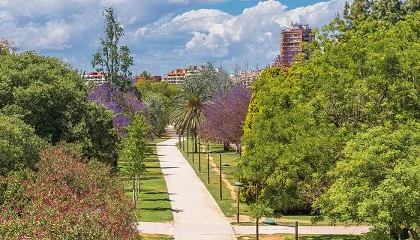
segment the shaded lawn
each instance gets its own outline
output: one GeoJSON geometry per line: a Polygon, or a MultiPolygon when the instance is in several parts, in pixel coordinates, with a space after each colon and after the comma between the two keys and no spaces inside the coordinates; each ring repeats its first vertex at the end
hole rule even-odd
{"type": "MultiPolygon", "coordinates": [[[[139,199],[135,213],[137,221],[152,222],[163,222],[172,221],[173,217],[166,185],[160,166],[156,151],[156,144],[167,139],[158,139],[149,143],[149,144],[152,149],[152,154],[145,160],[146,170],[141,176],[140,183],[140,190],[139,199]]],[[[132,199],[132,181],[126,178],[123,182],[126,195],[132,199]]],[[[174,239],[172,238],[162,238],[165,239],[174,239]]],[[[150,238],[153,239],[161,239],[159,238],[150,238]]]]}

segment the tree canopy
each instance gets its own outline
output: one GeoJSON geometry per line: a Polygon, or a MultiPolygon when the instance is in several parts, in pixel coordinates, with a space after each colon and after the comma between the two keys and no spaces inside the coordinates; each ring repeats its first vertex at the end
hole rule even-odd
{"type": "MultiPolygon", "coordinates": [[[[295,64],[286,74],[275,68],[266,69],[255,84],[245,125],[243,141],[245,148],[244,156],[240,161],[238,179],[248,185],[263,185],[260,199],[277,212],[307,212],[320,213],[340,219],[347,218],[353,221],[365,221],[376,213],[382,215],[370,219],[374,225],[383,226],[385,217],[396,230],[406,227],[417,230],[415,220],[406,215],[404,225],[402,216],[391,210],[391,206],[399,201],[396,197],[398,191],[414,193],[420,189],[412,184],[403,189],[396,176],[405,168],[411,171],[411,166],[416,166],[418,160],[416,147],[408,147],[417,145],[417,128],[420,118],[419,79],[420,69],[418,64],[420,56],[420,13],[408,14],[402,13],[398,19],[390,21],[382,16],[372,17],[371,5],[365,6],[368,1],[356,1],[350,6],[353,15],[351,24],[341,19],[322,29],[314,42],[309,46],[312,52],[310,60],[295,64]],[[395,151],[395,145],[382,144],[383,157],[375,153],[367,154],[358,146],[373,133],[370,142],[376,144],[387,139],[397,142],[403,139],[412,139],[405,149],[398,164],[392,166],[384,158],[395,151]],[[341,175],[345,169],[352,168],[345,163],[357,164],[367,174],[380,172],[382,177],[371,177],[377,184],[356,185],[361,178],[357,168],[353,168],[351,173],[341,175]],[[389,191],[380,206],[378,198],[367,198],[392,186],[396,188],[394,193],[389,191]],[[375,202],[376,210],[365,208],[366,214],[361,214],[358,208],[365,200],[375,202]],[[313,202],[322,197],[324,205],[314,208],[313,202]],[[358,198],[351,198],[359,190],[365,192],[358,198]],[[350,207],[345,207],[344,199],[349,203],[350,207]],[[402,134],[400,139],[392,134],[402,134]],[[346,187],[339,185],[347,182],[346,187]],[[364,13],[364,17],[356,16],[364,13]]],[[[407,215],[414,214],[416,206],[409,203],[413,199],[407,198],[407,215]]],[[[400,181],[415,181],[417,173],[413,170],[400,181]]],[[[245,197],[249,203],[253,198],[251,190],[242,190],[248,193],[245,197]]]]}
{"type": "Polygon", "coordinates": [[[103,13],[102,13],[106,20],[105,37],[100,39],[101,41],[101,49],[93,55],[92,67],[98,67],[97,70],[106,72],[106,78],[109,83],[119,86],[121,90],[123,90],[128,87],[128,78],[131,74],[129,67],[133,65],[134,61],[130,55],[130,51],[128,47],[119,44],[120,40],[124,36],[124,32],[123,28],[116,18],[113,7],[109,7],[104,9],[103,13]]]}

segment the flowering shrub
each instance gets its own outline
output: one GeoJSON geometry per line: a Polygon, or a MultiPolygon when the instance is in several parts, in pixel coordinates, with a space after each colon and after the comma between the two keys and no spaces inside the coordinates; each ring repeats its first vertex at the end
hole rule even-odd
{"type": "Polygon", "coordinates": [[[94,87],[91,91],[88,96],[88,101],[95,102],[99,105],[103,105],[110,110],[115,114],[114,121],[114,125],[118,132],[121,136],[125,136],[126,133],[125,128],[133,120],[136,113],[140,111],[144,114],[146,113],[146,107],[137,97],[134,92],[128,91],[130,92],[124,93],[120,92],[118,87],[114,85],[110,84],[103,84],[94,87]]]}
{"type": "Polygon", "coordinates": [[[131,214],[133,207],[127,198],[125,199],[123,191],[117,186],[117,182],[110,176],[110,168],[99,162],[83,163],[79,157],[80,153],[69,144],[61,144],[54,147],[50,147],[41,152],[41,158],[37,165],[37,172],[26,170],[16,176],[12,175],[0,179],[0,191],[4,197],[0,199],[0,235],[5,239],[138,239],[138,235],[132,225],[134,219],[131,214]]]}

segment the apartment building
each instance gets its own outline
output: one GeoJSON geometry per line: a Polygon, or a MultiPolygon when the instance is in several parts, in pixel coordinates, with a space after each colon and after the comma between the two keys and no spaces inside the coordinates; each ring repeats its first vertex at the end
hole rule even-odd
{"type": "Polygon", "coordinates": [[[279,61],[280,66],[290,67],[295,61],[300,61],[303,59],[296,59],[295,56],[303,51],[302,44],[304,42],[310,42],[313,40],[313,36],[311,35],[312,29],[309,28],[309,25],[296,24],[292,24],[290,28],[282,30],[281,35],[280,50],[279,61]]]}
{"type": "Polygon", "coordinates": [[[162,79],[163,82],[167,82],[171,84],[182,84],[186,78],[187,77],[193,74],[198,72],[199,70],[203,68],[203,66],[199,67],[195,66],[190,66],[189,68],[177,69],[172,70],[172,71],[165,75],[162,79]]]}

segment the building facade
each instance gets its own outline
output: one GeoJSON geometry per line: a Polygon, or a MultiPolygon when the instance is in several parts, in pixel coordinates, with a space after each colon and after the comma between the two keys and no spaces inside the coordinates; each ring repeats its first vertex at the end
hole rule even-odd
{"type": "Polygon", "coordinates": [[[162,79],[163,82],[166,82],[172,84],[182,84],[186,78],[187,77],[196,73],[203,68],[203,66],[199,67],[195,66],[190,66],[189,68],[177,69],[172,70],[172,71],[165,75],[162,79]]]}
{"type": "Polygon", "coordinates": [[[311,35],[312,29],[309,28],[309,25],[296,24],[292,24],[292,27],[288,28],[289,29],[282,30],[281,35],[280,50],[279,61],[278,65],[285,67],[289,67],[296,61],[300,61],[304,59],[297,59],[295,58],[297,54],[302,53],[303,49],[302,47],[302,43],[306,42],[310,43],[313,39],[313,36],[311,35]]]}

